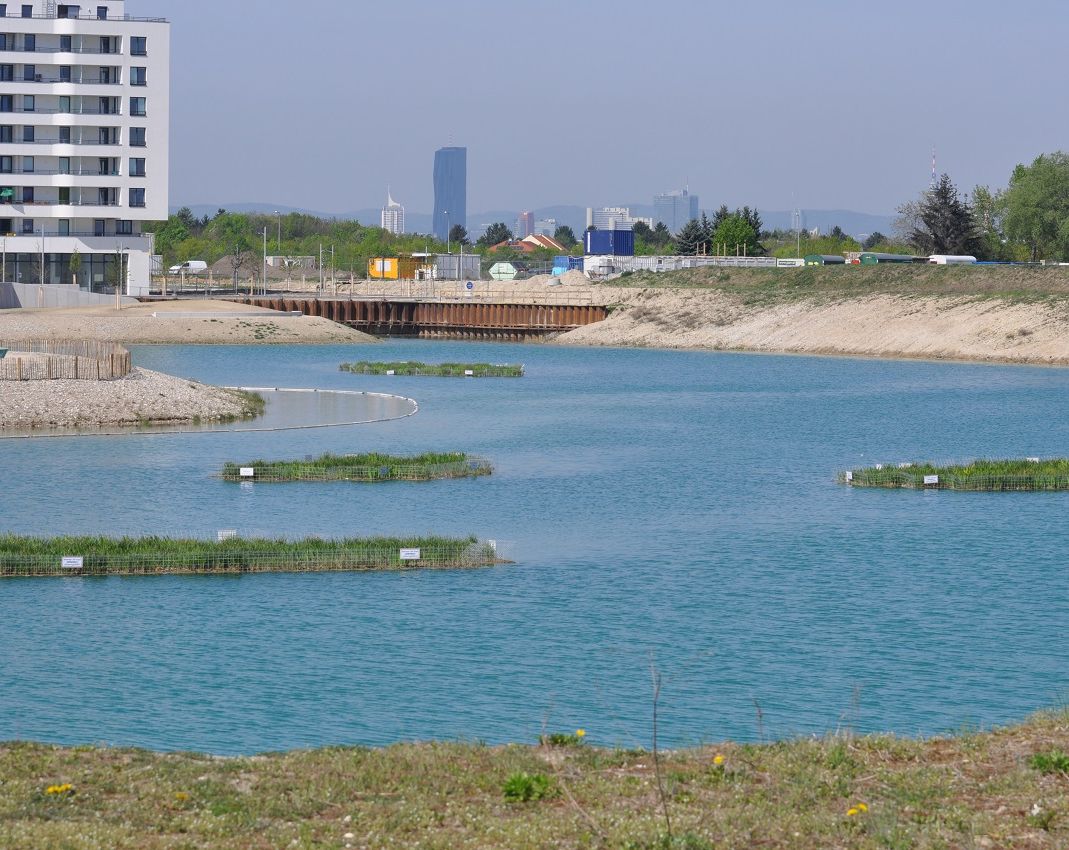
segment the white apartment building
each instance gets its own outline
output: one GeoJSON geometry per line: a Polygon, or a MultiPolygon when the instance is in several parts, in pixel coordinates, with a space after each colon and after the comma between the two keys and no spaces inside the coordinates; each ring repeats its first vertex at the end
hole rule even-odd
{"type": "Polygon", "coordinates": [[[0,3],[0,247],[2,251],[2,280],[25,283],[72,284],[71,257],[76,252],[81,258],[78,286],[91,291],[113,291],[117,282],[128,295],[148,293],[153,237],[141,234],[144,221],[164,220],[168,217],[170,26],[164,19],[127,16],[124,0],[101,0],[85,5],[35,0],[27,3],[0,3]]]}
{"type": "Polygon", "coordinates": [[[405,230],[404,207],[395,201],[388,190],[387,204],[381,211],[381,228],[394,235],[403,234],[405,230]]]}

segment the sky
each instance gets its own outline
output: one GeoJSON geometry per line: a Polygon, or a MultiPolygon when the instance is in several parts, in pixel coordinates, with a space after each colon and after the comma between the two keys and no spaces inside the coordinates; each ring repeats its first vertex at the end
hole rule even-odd
{"type": "Polygon", "coordinates": [[[547,0],[525,3],[477,0],[127,0],[128,14],[165,16],[172,21],[171,205],[257,202],[336,213],[382,206],[387,189],[411,211],[431,211],[433,152],[451,143],[468,147],[468,212],[564,205],[594,206],[652,202],[653,194],[689,185],[705,207],[750,205],[765,209],[844,209],[887,215],[928,186],[933,146],[939,165],[964,192],[979,184],[1004,187],[1015,164],[1069,146],[1069,114],[1060,97],[1069,57],[1056,43],[1069,24],[1069,4],[1052,0],[938,0],[844,1],[547,0]]]}

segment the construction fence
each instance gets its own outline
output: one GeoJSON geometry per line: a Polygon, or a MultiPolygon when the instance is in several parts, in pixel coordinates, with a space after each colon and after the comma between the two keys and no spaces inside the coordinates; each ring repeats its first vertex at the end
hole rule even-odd
{"type": "Polygon", "coordinates": [[[131,354],[123,346],[113,343],[83,340],[68,341],[37,339],[7,343],[0,341],[0,351],[5,353],[0,358],[0,381],[71,380],[102,381],[125,377],[132,369],[131,354]]]}

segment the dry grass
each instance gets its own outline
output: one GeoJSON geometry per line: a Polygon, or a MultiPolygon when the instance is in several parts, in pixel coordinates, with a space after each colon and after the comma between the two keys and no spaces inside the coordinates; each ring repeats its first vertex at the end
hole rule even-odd
{"type": "Polygon", "coordinates": [[[1045,301],[1069,301],[1069,267],[945,266],[918,265],[857,266],[751,269],[709,267],[662,273],[641,272],[608,282],[609,287],[713,289],[738,298],[745,304],[769,304],[802,299],[838,300],[878,294],[913,296],[970,297],[997,298],[1014,303],[1045,301]]]}
{"type": "Polygon", "coordinates": [[[1012,729],[926,741],[881,737],[837,737],[762,745],[729,744],[662,755],[673,833],[670,841],[660,814],[651,753],[591,747],[484,746],[476,744],[405,744],[382,749],[339,748],[234,759],[140,751],[13,744],[0,746],[0,847],[10,850],[121,848],[477,848],[816,848],[1061,848],[1069,846],[1069,775],[1032,768],[1033,754],[1069,749],[1069,713],[1044,714],[1012,729]],[[507,801],[504,784],[518,772],[549,779],[548,792],[528,803],[507,801]],[[72,792],[45,792],[69,783],[72,792]]]}

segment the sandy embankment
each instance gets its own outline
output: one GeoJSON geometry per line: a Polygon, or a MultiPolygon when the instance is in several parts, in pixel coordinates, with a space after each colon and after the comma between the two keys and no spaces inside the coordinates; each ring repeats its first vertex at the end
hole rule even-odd
{"type": "Polygon", "coordinates": [[[109,306],[62,309],[25,309],[0,311],[0,341],[7,342],[41,338],[82,339],[132,344],[353,344],[377,342],[374,337],[324,318],[286,315],[271,310],[223,301],[192,300],[137,304],[117,310],[109,306]]]}
{"type": "Polygon", "coordinates": [[[726,350],[1069,365],[1069,308],[1052,302],[1012,303],[993,298],[876,295],[828,301],[804,300],[768,305],[745,305],[731,295],[709,290],[634,289],[604,287],[604,292],[616,306],[605,321],[562,334],[554,340],[558,344],[726,350]]]}
{"type": "Polygon", "coordinates": [[[125,378],[108,381],[64,380],[0,381],[0,428],[94,427],[109,425],[124,425],[221,421],[244,417],[247,413],[246,399],[237,392],[135,367],[125,378]]]}

